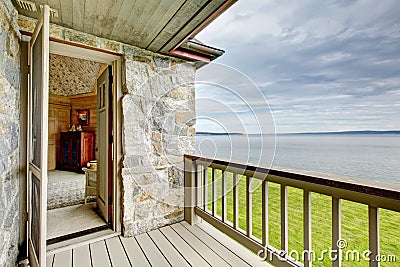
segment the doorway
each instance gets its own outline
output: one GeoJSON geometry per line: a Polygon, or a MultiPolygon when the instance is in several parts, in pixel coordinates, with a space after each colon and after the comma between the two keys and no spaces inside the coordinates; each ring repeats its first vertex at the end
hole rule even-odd
{"type": "MultiPolygon", "coordinates": [[[[48,173],[47,196],[47,244],[49,245],[98,231],[108,229],[111,225],[111,218],[104,209],[104,205],[109,205],[112,211],[112,202],[104,204],[104,184],[113,184],[112,172],[108,172],[109,167],[103,165],[112,165],[111,149],[104,145],[112,134],[112,127],[109,123],[108,117],[112,117],[112,105],[103,103],[112,99],[112,83],[104,84],[104,79],[112,75],[112,66],[92,60],[87,60],[69,56],[50,53],[49,58],[49,98],[48,133],[48,173]],[[107,100],[103,100],[106,91],[107,95],[107,100]],[[100,82],[102,86],[98,89],[100,82]]],[[[111,190],[106,196],[112,196],[111,190]]]]}
{"type": "MultiPolygon", "coordinates": [[[[48,231],[47,227],[48,171],[48,165],[58,161],[57,157],[52,159],[48,157],[48,151],[52,149],[51,144],[57,153],[57,146],[50,142],[48,133],[49,115],[49,58],[51,54],[92,61],[107,65],[114,78],[112,84],[109,88],[111,93],[110,108],[113,115],[110,121],[112,134],[107,138],[113,144],[103,143],[112,148],[109,157],[109,176],[105,178],[109,194],[105,201],[113,205],[108,207],[110,211],[105,222],[112,233],[117,233],[121,231],[120,191],[119,166],[121,159],[121,94],[121,55],[61,40],[54,39],[50,40],[49,33],[49,7],[45,5],[32,35],[24,35],[22,47],[26,47],[26,52],[21,53],[21,79],[26,82],[21,83],[21,106],[26,107],[25,112],[21,113],[21,147],[26,147],[26,153],[21,153],[21,162],[25,163],[23,168],[26,172],[26,182],[21,184],[21,191],[27,194],[21,196],[21,203],[26,207],[26,211],[21,211],[21,228],[26,237],[26,249],[32,266],[45,266],[46,260],[46,251],[52,250],[53,246],[46,246],[48,231]]],[[[83,113],[78,113],[78,121],[82,124],[88,116],[83,113]]],[[[85,239],[90,240],[94,235],[86,235],[85,239]]],[[[61,220],[57,220],[53,223],[56,227],[61,220]]],[[[78,153],[72,153],[75,160],[78,153]]],[[[74,238],[70,243],[78,242],[74,238]]],[[[62,242],[54,245],[62,246],[62,242]]],[[[71,112],[68,119],[71,120],[71,112]]]]}

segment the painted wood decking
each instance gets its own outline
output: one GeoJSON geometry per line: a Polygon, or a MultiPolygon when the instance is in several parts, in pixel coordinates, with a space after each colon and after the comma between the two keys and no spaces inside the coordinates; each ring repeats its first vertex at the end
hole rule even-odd
{"type": "Polygon", "coordinates": [[[91,266],[95,267],[102,266],[116,266],[120,267],[129,266],[246,266],[270,266],[266,262],[262,262],[256,255],[252,253],[232,239],[206,223],[202,223],[198,225],[192,226],[185,222],[181,222],[130,238],[126,238],[118,236],[103,240],[97,242],[47,256],[47,266],[60,267],[69,266],[91,266]]]}

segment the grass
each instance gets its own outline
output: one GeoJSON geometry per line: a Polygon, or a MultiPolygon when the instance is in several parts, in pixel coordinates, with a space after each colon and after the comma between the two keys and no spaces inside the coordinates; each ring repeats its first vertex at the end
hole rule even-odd
{"type": "MultiPolygon", "coordinates": [[[[344,255],[351,250],[363,251],[368,250],[368,205],[342,200],[341,205],[342,239],[346,240],[348,245],[343,251],[344,255]]],[[[332,232],[331,225],[331,197],[316,193],[312,193],[312,247],[317,259],[319,258],[323,250],[330,250],[332,232]]],[[[399,266],[400,258],[400,214],[389,210],[380,209],[380,244],[381,250],[380,255],[396,255],[396,262],[381,262],[381,266],[399,266]]],[[[289,251],[295,250],[301,254],[303,250],[303,191],[300,189],[288,187],[288,203],[289,251]]],[[[269,244],[278,249],[280,248],[280,184],[268,182],[268,214],[269,244]]],[[[252,234],[260,240],[262,235],[261,186],[261,181],[252,178],[252,234]]],[[[239,228],[246,230],[246,177],[242,175],[239,179],[238,188],[239,192],[239,228]]],[[[226,176],[227,200],[227,220],[233,222],[233,174],[228,172],[226,176]]],[[[218,195],[217,206],[217,214],[222,217],[222,201],[220,197],[222,192],[222,172],[218,169],[216,181],[218,195]]],[[[368,266],[368,262],[363,259],[358,260],[343,261],[342,266],[368,266]]],[[[312,266],[331,266],[331,258],[325,255],[324,260],[315,260],[312,266]]],[[[211,169],[209,169],[208,182],[212,183],[212,176],[211,169]]],[[[208,192],[208,199],[211,199],[211,188],[208,192]]],[[[211,202],[207,207],[211,209],[211,202]]]]}

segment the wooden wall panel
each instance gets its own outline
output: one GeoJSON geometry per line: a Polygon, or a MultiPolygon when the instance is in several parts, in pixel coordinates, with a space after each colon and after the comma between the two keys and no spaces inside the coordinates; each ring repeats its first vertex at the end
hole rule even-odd
{"type": "Polygon", "coordinates": [[[68,131],[70,123],[70,118],[71,106],[70,101],[68,97],[54,95],[50,94],[49,97],[49,108],[48,131],[48,136],[49,140],[48,147],[48,170],[52,170],[56,169],[57,162],[59,158],[58,152],[61,150],[59,148],[60,144],[60,137],[59,133],[63,131],[68,131]]]}

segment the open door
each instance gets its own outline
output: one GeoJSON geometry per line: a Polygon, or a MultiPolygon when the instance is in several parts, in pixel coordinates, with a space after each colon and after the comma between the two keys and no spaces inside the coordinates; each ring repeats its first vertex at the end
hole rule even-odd
{"type": "Polygon", "coordinates": [[[98,149],[97,162],[97,197],[96,199],[98,207],[103,217],[109,225],[112,225],[112,181],[112,106],[110,101],[112,100],[112,70],[110,65],[107,69],[105,69],[97,81],[97,145],[98,149]]]}
{"type": "Polygon", "coordinates": [[[46,250],[47,198],[47,189],[48,123],[48,92],[49,70],[49,7],[45,5],[31,38],[29,46],[29,60],[30,70],[28,92],[27,162],[28,169],[27,173],[28,191],[28,250],[31,266],[46,266],[46,250]]]}

